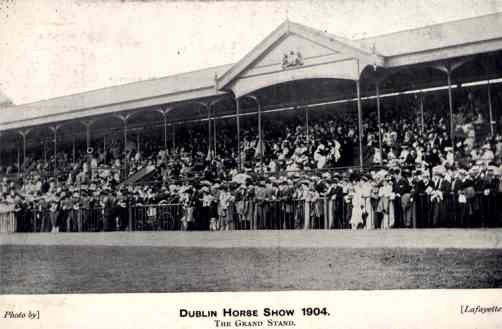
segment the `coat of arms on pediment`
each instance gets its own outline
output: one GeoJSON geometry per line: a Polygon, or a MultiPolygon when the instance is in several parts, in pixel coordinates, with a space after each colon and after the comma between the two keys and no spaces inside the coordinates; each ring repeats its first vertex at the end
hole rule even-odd
{"type": "Polygon", "coordinates": [[[282,63],[282,68],[285,69],[301,66],[305,63],[304,62],[301,53],[297,51],[290,51],[289,53],[285,53],[283,56],[282,63]]]}

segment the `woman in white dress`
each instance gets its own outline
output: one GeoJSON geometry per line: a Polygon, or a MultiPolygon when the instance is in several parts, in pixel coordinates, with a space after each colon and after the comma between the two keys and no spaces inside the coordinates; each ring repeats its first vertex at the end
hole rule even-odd
{"type": "Polygon", "coordinates": [[[301,187],[302,189],[301,194],[301,198],[304,204],[304,218],[303,229],[310,229],[311,206],[310,202],[312,197],[311,193],[309,189],[308,183],[304,182],[301,187]]]}
{"type": "Polygon", "coordinates": [[[371,182],[369,182],[367,177],[363,176],[362,180],[361,195],[362,202],[363,208],[362,210],[363,214],[363,220],[364,228],[369,230],[370,229],[375,229],[373,208],[371,204],[371,195],[373,187],[371,182]]]}
{"type": "Polygon", "coordinates": [[[379,203],[377,208],[379,212],[383,213],[381,228],[386,229],[393,227],[395,218],[394,213],[394,205],[393,203],[395,198],[395,194],[393,192],[392,181],[390,176],[385,178],[385,180],[380,188],[379,193],[380,198],[379,203]]]}
{"type": "Polygon", "coordinates": [[[363,186],[360,180],[353,186],[352,195],[352,212],[350,222],[352,229],[360,228],[363,224],[363,211],[364,205],[362,197],[363,190],[363,186]]]}

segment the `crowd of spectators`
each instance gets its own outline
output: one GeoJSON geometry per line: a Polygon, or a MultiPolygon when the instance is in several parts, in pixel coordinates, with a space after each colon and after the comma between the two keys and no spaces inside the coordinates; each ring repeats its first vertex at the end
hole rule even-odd
{"type": "Polygon", "coordinates": [[[17,213],[17,231],[82,231],[89,227],[87,210],[99,209],[100,219],[94,230],[119,230],[132,229],[130,207],[146,209],[143,215],[155,221],[159,215],[158,207],[177,207],[178,229],[220,230],[254,228],[367,228],[469,226],[500,226],[502,183],[502,137],[500,133],[480,139],[475,137],[475,126],[486,122],[480,112],[464,106],[458,109],[454,141],[450,137],[449,123],[445,112],[428,109],[421,118],[413,108],[388,108],[382,118],[381,141],[374,115],[370,114],[364,120],[364,148],[368,169],[361,171],[355,168],[335,169],[353,164],[358,143],[357,121],[354,112],[342,112],[311,119],[308,129],[299,117],[282,120],[266,120],[264,126],[263,141],[260,145],[256,128],[244,125],[240,150],[236,150],[234,125],[219,125],[217,133],[216,149],[208,147],[207,135],[195,128],[185,130],[186,138],[179,140],[176,148],[164,149],[158,138],[143,138],[141,144],[120,145],[120,137],[112,138],[107,147],[85,152],[72,161],[69,152],[61,152],[47,161],[28,158],[23,165],[23,174],[15,177],[4,176],[0,186],[0,209],[17,213]],[[127,181],[127,176],[136,174],[146,168],[153,168],[147,182],[127,181]],[[59,177],[50,177],[55,165],[59,170],[59,177]]]}

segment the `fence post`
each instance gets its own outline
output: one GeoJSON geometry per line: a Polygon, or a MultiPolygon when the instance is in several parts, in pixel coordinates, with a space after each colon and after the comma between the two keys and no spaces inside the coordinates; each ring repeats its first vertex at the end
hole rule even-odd
{"type": "Polygon", "coordinates": [[[328,199],[325,195],[323,198],[323,209],[324,225],[324,229],[327,230],[329,229],[328,220],[328,213],[329,209],[328,204],[328,199]]]}
{"type": "Polygon", "coordinates": [[[128,231],[133,231],[132,222],[132,209],[130,201],[128,203],[128,231]]]}

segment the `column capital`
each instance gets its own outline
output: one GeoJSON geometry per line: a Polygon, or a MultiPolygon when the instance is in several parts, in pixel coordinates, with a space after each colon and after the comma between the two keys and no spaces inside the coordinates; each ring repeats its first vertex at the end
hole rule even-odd
{"type": "Polygon", "coordinates": [[[456,60],[447,60],[439,62],[436,64],[430,66],[441,71],[445,73],[446,75],[451,76],[452,73],[457,69],[473,59],[473,57],[466,57],[468,58],[464,58],[456,60]]]}
{"type": "Polygon", "coordinates": [[[49,129],[54,133],[58,133],[57,132],[62,126],[62,124],[56,124],[58,125],[50,126],[49,125],[49,129]]]}
{"type": "Polygon", "coordinates": [[[220,97],[214,100],[209,103],[209,107],[212,107],[218,103],[222,101],[227,99],[227,97],[220,97]]]}
{"type": "Polygon", "coordinates": [[[122,114],[118,113],[117,114],[113,114],[114,117],[118,118],[125,124],[127,124],[127,120],[135,113],[122,114]]]}
{"type": "Polygon", "coordinates": [[[207,109],[209,105],[207,103],[200,101],[191,101],[190,103],[196,104],[203,107],[207,109]]]}
{"type": "Polygon", "coordinates": [[[252,94],[247,94],[249,95],[244,95],[239,98],[248,98],[253,100],[259,105],[257,106],[261,106],[261,104],[258,96],[256,96],[252,94]]]}
{"type": "Polygon", "coordinates": [[[94,124],[96,120],[94,119],[90,119],[86,120],[81,120],[80,123],[82,123],[88,130],[92,125],[93,124],[94,124]]]}
{"type": "Polygon", "coordinates": [[[17,130],[17,134],[18,133],[24,138],[26,138],[28,134],[29,134],[32,129],[33,128],[26,128],[28,129],[17,130]]]}
{"type": "MultiPolygon", "coordinates": [[[[210,117],[211,110],[209,105],[207,103],[200,101],[191,101],[190,103],[199,105],[199,106],[204,108],[208,113],[208,117],[210,117]]],[[[200,114],[200,109],[199,112],[200,114]]]]}
{"type": "Polygon", "coordinates": [[[165,106],[161,106],[160,108],[153,110],[159,113],[164,117],[167,117],[167,114],[174,109],[173,107],[165,106]]]}

